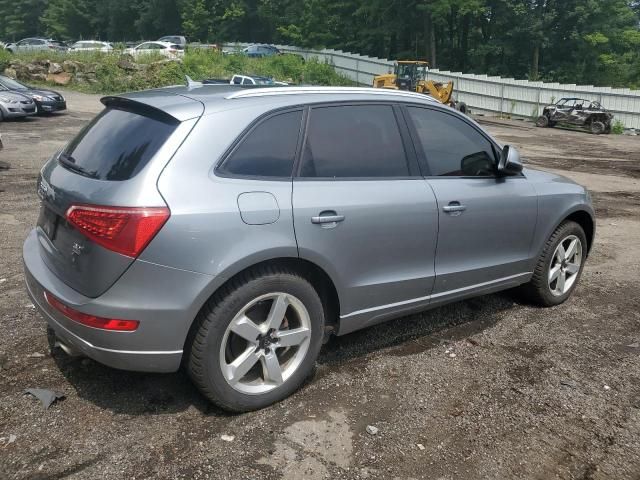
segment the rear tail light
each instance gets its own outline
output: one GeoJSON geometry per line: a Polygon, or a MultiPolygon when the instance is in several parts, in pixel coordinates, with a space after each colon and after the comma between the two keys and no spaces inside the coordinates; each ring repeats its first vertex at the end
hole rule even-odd
{"type": "Polygon", "coordinates": [[[166,207],[108,207],[81,205],[73,205],[66,211],[66,220],[91,240],[109,250],[135,258],[140,254],[170,217],[170,210],[166,207]]]}
{"type": "Polygon", "coordinates": [[[119,331],[128,332],[135,331],[139,325],[139,321],[105,318],[83,313],[76,310],[63,303],[48,292],[45,291],[44,295],[46,300],[49,305],[60,312],[66,317],[73,321],[89,327],[112,331],[119,331]]]}

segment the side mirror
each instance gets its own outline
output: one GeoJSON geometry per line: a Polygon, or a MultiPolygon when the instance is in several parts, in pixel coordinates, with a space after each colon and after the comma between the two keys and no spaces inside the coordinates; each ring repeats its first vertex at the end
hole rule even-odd
{"type": "Polygon", "coordinates": [[[521,162],[519,153],[516,148],[506,144],[503,149],[498,163],[497,170],[499,175],[508,176],[512,176],[520,174],[523,169],[523,165],[521,162]]]}

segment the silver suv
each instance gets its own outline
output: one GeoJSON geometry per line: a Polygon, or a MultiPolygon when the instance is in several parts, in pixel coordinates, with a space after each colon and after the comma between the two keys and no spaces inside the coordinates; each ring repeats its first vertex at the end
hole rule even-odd
{"type": "Polygon", "coordinates": [[[263,407],[292,394],[311,373],[324,340],[404,315],[470,297],[519,286],[531,300],[546,307],[563,303],[576,287],[594,237],[594,212],[586,189],[560,176],[521,167],[516,149],[500,145],[470,119],[419,94],[378,89],[294,87],[247,89],[226,85],[196,86],[190,85],[103,98],[105,109],[42,169],[37,186],[42,205],[37,227],[27,236],[23,251],[28,292],[54,332],[56,344],[70,354],[83,354],[114,368],[171,373],[183,364],[206,398],[228,410],[245,411],[263,407]]]}

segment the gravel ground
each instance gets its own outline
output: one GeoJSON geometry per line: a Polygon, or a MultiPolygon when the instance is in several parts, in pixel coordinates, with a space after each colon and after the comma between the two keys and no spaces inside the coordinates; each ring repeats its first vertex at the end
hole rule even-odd
{"type": "Polygon", "coordinates": [[[276,406],[244,415],[228,415],[210,406],[191,385],[185,374],[153,375],[112,370],[97,363],[48,353],[44,322],[34,310],[24,290],[21,257],[22,242],[37,218],[36,176],[44,161],[101,109],[96,97],[68,92],[69,113],[0,125],[5,147],[0,156],[11,168],[0,172],[0,243],[4,248],[0,260],[0,470],[2,478],[199,478],[236,479],[495,478],[640,479],[640,174],[640,137],[598,136],[558,129],[538,129],[524,122],[482,121],[503,142],[517,145],[529,164],[569,175],[592,190],[598,213],[597,243],[575,295],[563,306],[543,310],[522,304],[509,292],[471,300],[400,319],[331,341],[323,350],[315,377],[299,392],[276,406]],[[32,386],[61,391],[67,397],[45,411],[38,401],[21,393],[32,386]],[[378,428],[375,434],[367,432],[367,425],[378,428]]]}

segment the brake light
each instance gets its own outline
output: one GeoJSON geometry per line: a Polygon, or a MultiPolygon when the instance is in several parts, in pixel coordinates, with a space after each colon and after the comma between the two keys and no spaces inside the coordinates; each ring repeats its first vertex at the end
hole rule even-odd
{"type": "Polygon", "coordinates": [[[89,327],[113,331],[124,331],[128,332],[135,331],[139,325],[139,321],[105,318],[87,314],[78,311],[68,306],[45,290],[44,296],[48,304],[71,320],[89,327]]]}
{"type": "Polygon", "coordinates": [[[166,207],[108,207],[81,205],[73,205],[66,211],[66,220],[91,240],[109,250],[135,258],[140,254],[170,217],[170,210],[166,207]]]}

